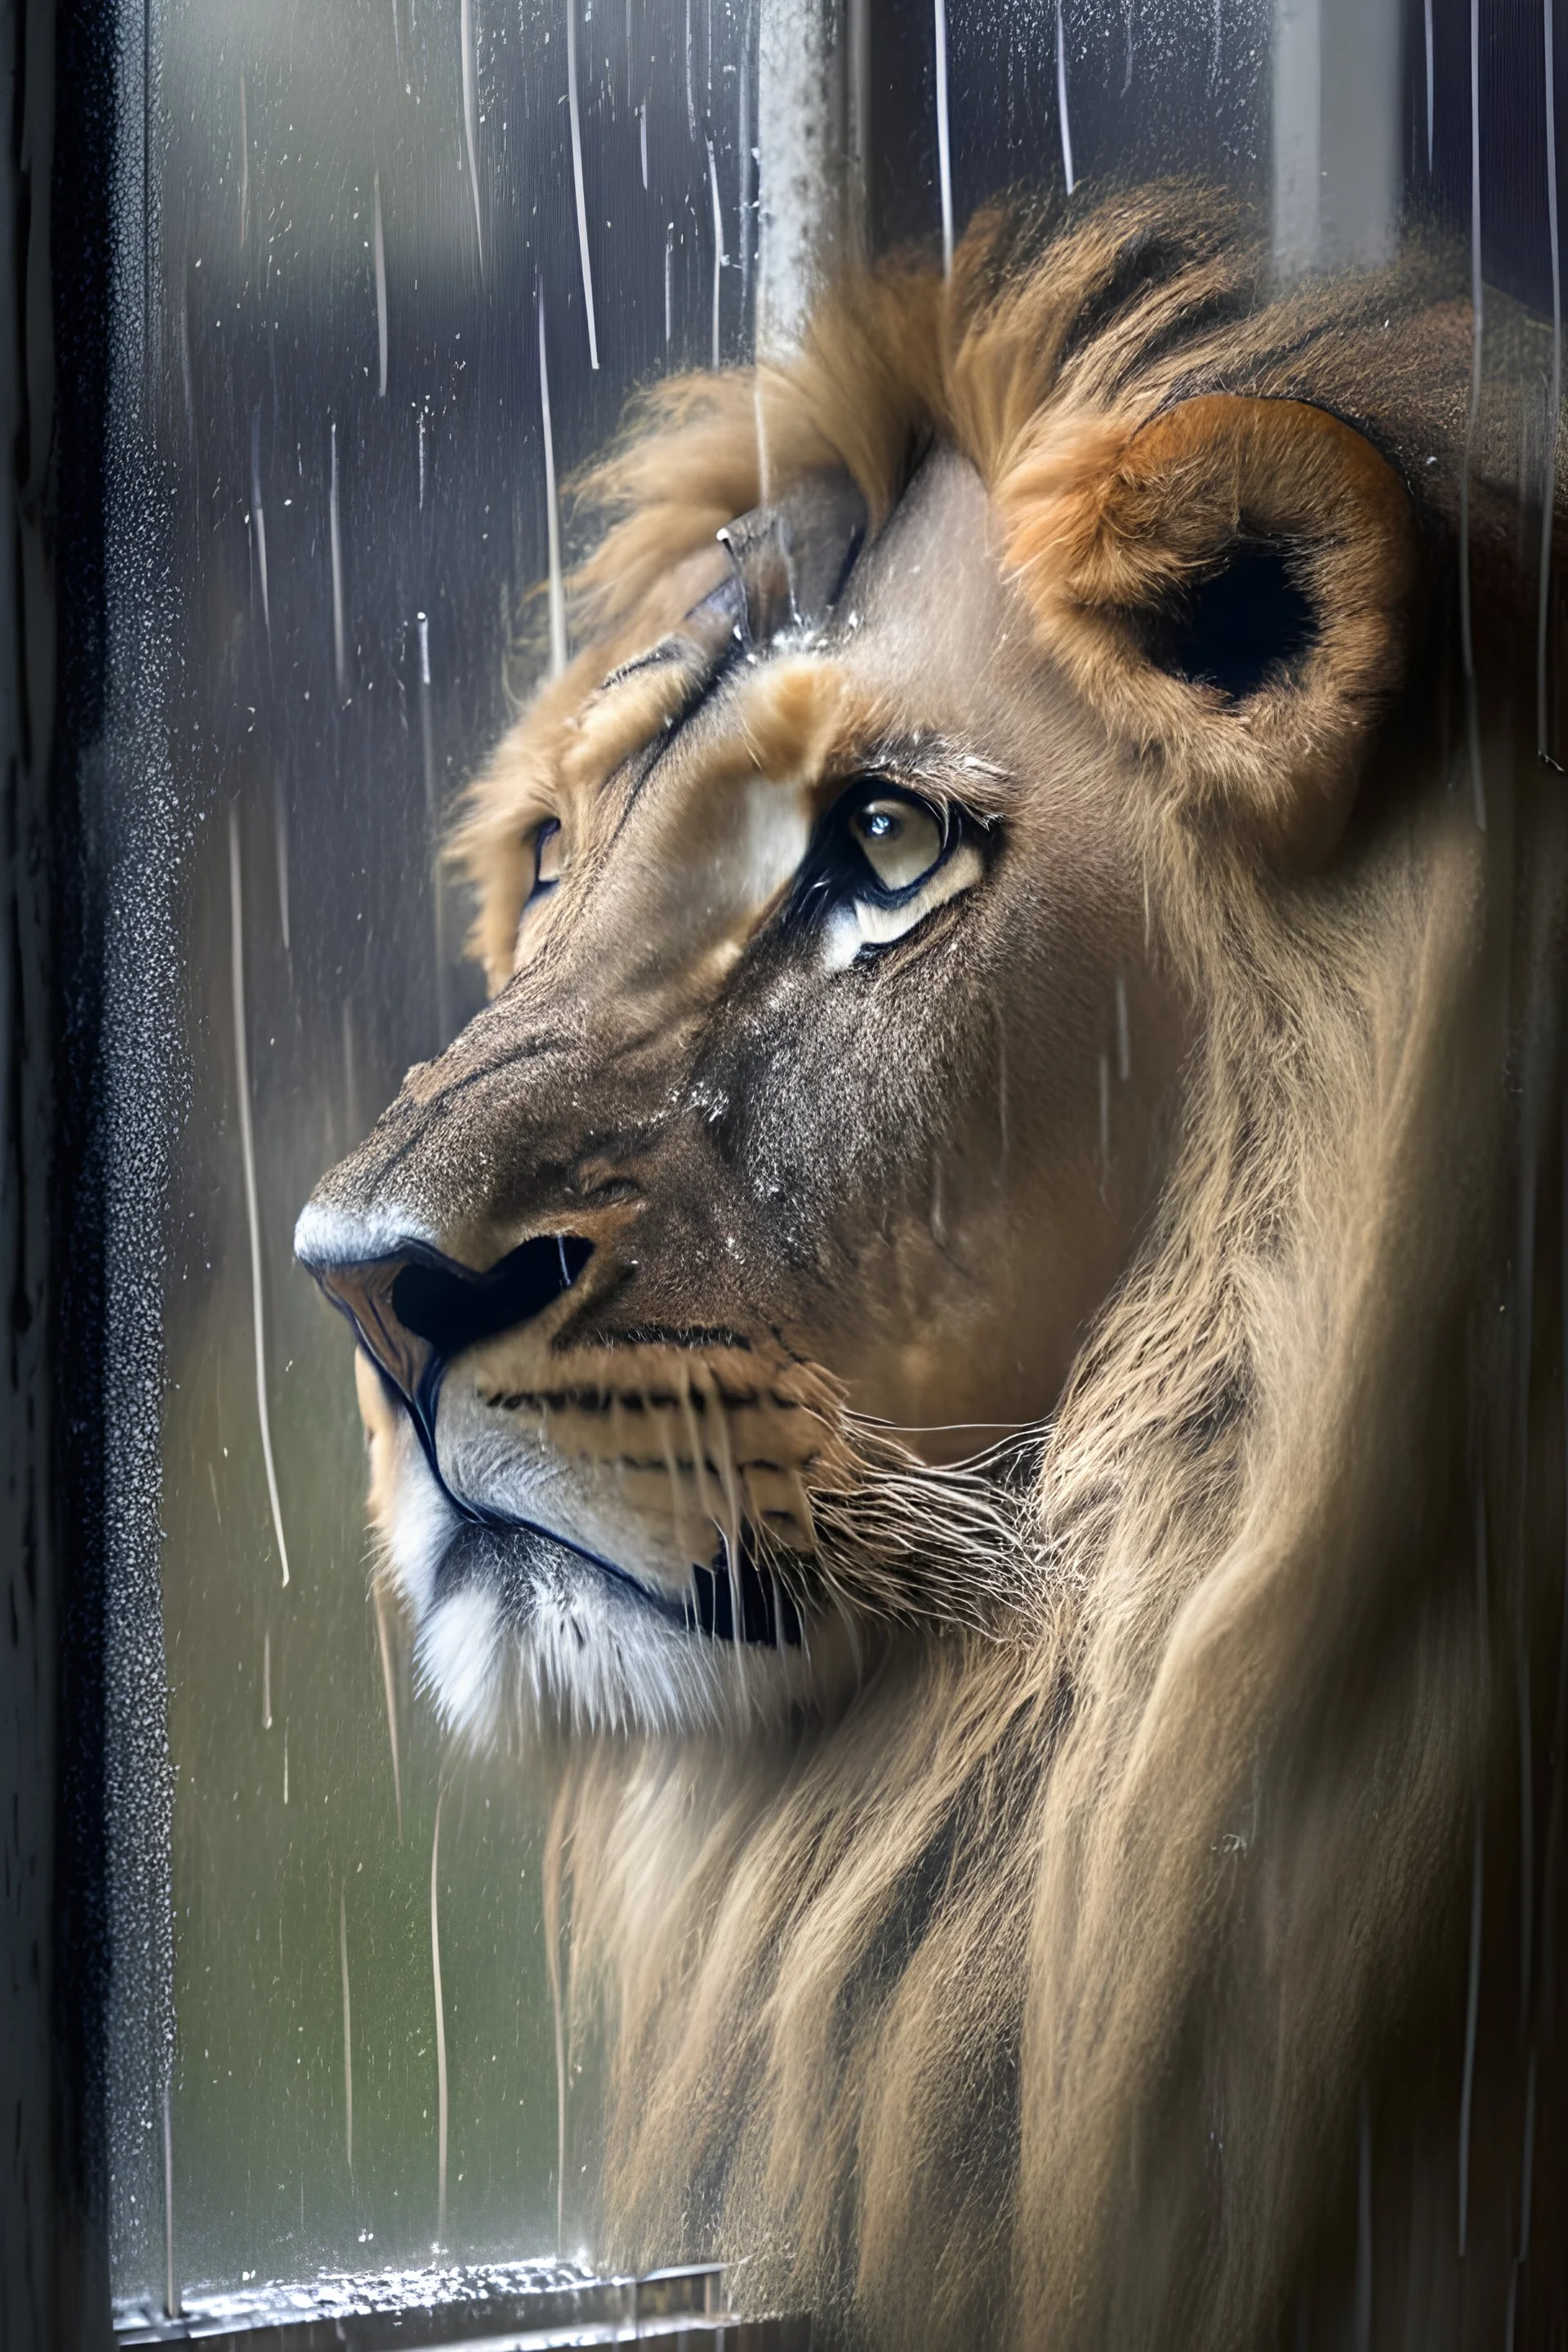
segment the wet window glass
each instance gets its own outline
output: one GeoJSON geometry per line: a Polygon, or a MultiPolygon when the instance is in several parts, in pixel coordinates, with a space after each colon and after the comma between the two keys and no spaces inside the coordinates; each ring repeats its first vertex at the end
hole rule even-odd
{"type": "Polygon", "coordinates": [[[1539,2144],[1561,2192],[1561,947],[1558,76],[1552,7],[1271,0],[166,0],[117,11],[114,309],[105,396],[104,723],[68,848],[93,960],[73,1002],[95,1276],[74,1293],[105,1403],[89,1446],[103,1622],[103,2075],[111,2284],[128,2327],[283,2283],[560,2259],[594,2273],[726,2260],[758,2307],[816,2314],[888,2345],[982,2341],[1073,2281],[1089,2342],[1339,2337],[1413,2294],[1427,2221],[1542,2346],[1564,2287],[1527,2232],[1539,2144]]]}
{"type": "MultiPolygon", "coordinates": [[[[695,19],[611,5],[509,9],[398,3],[341,10],[174,6],[159,24],[158,435],[174,486],[174,614],[169,739],[182,872],[171,898],[184,979],[176,1039],[184,1098],[167,1213],[163,1584],[174,1792],[171,2198],[179,2276],[216,2282],[549,2249],[584,2242],[590,2145],[570,2136],[560,2181],[556,2053],[539,1874],[544,1769],[458,1765],[412,1690],[404,1633],[367,1590],[363,1456],[346,1340],[291,1259],[293,1220],[321,1171],[361,1138],[410,1063],[436,1054],[479,1004],[482,987],[464,951],[468,908],[439,856],[460,793],[551,654],[548,579],[568,476],[615,427],[630,391],[668,368],[735,360],[748,345],[756,242],[755,36],[741,6],[700,6],[695,19]]],[[[163,2285],[162,2121],[116,2188],[121,2287],[163,2285]]]]}

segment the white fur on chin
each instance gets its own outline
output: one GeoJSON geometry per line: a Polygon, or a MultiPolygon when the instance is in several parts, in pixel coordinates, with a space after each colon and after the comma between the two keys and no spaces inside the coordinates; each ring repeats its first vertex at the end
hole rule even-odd
{"type": "Polygon", "coordinates": [[[671,1623],[637,1596],[587,1562],[557,1553],[537,1573],[521,1604],[479,1567],[441,1593],[438,1571],[466,1525],[441,1490],[412,1434],[400,1447],[395,1497],[383,1535],[394,1587],[414,1626],[416,1675],[448,1732],[471,1748],[491,1747],[511,1728],[525,1733],[547,1722],[574,1732],[664,1733],[715,1730],[779,1717],[809,1685],[812,1669],[807,1652],[743,1648],[671,1623]]]}

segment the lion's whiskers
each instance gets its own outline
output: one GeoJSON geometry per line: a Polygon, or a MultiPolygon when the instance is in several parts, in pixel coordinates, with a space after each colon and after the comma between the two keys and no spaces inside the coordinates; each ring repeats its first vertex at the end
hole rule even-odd
{"type": "Polygon", "coordinates": [[[626,1483],[626,1463],[628,1450],[625,1422],[625,1407],[619,1391],[612,1390],[609,1396],[613,1454],[616,1471],[617,1483],[624,1486],[626,1483]]]}
{"type": "Polygon", "coordinates": [[[1023,1493],[1014,1490],[1020,1471],[1033,1463],[1038,1433],[1027,1434],[950,1468],[935,1468],[922,1463],[879,1425],[845,1417],[842,1430],[855,1469],[842,1487],[819,1490],[815,1500],[816,1559],[834,1588],[860,1614],[902,1623],[936,1623],[994,1633],[1022,1607],[1035,1560],[1025,1531],[1023,1493]]]}
{"type": "MultiPolygon", "coordinates": [[[[929,1465],[888,1425],[858,1418],[814,1368],[796,1368],[781,1389],[726,1382],[719,1367],[691,1356],[658,1385],[625,1390],[607,1382],[529,1397],[544,1447],[603,1461],[605,1432],[617,1483],[625,1488],[634,1473],[663,1471],[675,1552],[697,1574],[722,1575],[728,1592],[737,1701],[749,1713],[756,1695],[748,1687],[745,1652],[769,1634],[745,1622],[748,1593],[776,1648],[804,1648],[806,1626],[826,1615],[843,1620],[857,1660],[870,1624],[957,1629],[995,1636],[1019,1622],[1026,1592],[1037,1586],[1041,1546],[1030,1536],[1025,1504],[1043,1433],[1018,1433],[953,1466],[929,1465]],[[775,1408],[784,1427],[760,1449],[753,1424],[760,1406],[775,1408]],[[633,1407],[637,1431],[656,1433],[658,1459],[648,1461],[646,1433],[634,1441],[633,1407]],[[744,1465],[734,1415],[744,1415],[744,1465]],[[793,1618],[787,1645],[785,1600],[793,1618]]],[[[687,1593],[689,1612],[699,1613],[695,1582],[687,1593]]]]}
{"type": "Polygon", "coordinates": [[[679,1390],[679,1402],[691,1450],[700,1510],[704,1517],[721,1527],[722,1523],[713,1504],[708,1478],[708,1469],[702,1435],[698,1424],[691,1373],[689,1368],[684,1372],[679,1390]]]}
{"type": "Polygon", "coordinates": [[[692,1546],[689,1532],[689,1502],[676,1448],[672,1417],[676,1408],[656,1403],[649,1398],[649,1410],[657,1414],[659,1442],[666,1465],[671,1497],[671,1513],[677,1548],[690,1557],[692,1546]]]}
{"type": "Polygon", "coordinates": [[[738,1559],[743,1514],[735,1467],[730,1424],[730,1410],[722,1392],[715,1387],[709,1394],[709,1418],[713,1433],[713,1450],[717,1459],[717,1469],[724,1497],[726,1515],[721,1530],[732,1556],[738,1559]]]}
{"type": "Polygon", "coordinates": [[[792,1466],[787,1475],[795,1511],[808,1551],[816,1552],[818,1541],[815,1515],[805,1479],[799,1470],[792,1466]]]}

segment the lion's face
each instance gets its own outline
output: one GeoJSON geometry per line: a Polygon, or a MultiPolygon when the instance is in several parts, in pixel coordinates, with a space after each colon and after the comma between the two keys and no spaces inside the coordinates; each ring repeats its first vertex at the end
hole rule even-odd
{"type": "Polygon", "coordinates": [[[1332,2337],[1367,2283],[1365,2215],[1379,2215],[1378,2312],[1545,2310],[1521,2263],[1517,2190],[1552,2159],[1532,1924],[1550,1916],[1552,1838],[1542,1839],[1561,1570],[1559,1244],[1563,801],[1534,762],[1536,604],[1511,593],[1519,518],[1469,383],[1474,320],[1415,286],[1333,279],[1274,299],[1270,260],[1205,196],[1121,197],[1049,234],[1005,212],[972,229],[945,272],[899,258],[850,282],[788,363],[661,386],[591,483],[606,530],[573,589],[585,651],[540,694],[474,791],[460,841],[493,1001],[306,1210],[300,1251],[357,1327],[375,1520],[447,1720],[482,1734],[509,1712],[728,1736],[587,1744],[562,1781],[544,1862],[547,1909],[605,2032],[604,2207],[617,2261],[744,2255],[757,2294],[868,2344],[1264,2342],[1292,2306],[1332,2337]],[[1455,2270],[1454,2179],[1474,2179],[1468,2252],[1455,2270]]]}
{"type": "MultiPolygon", "coordinates": [[[[825,480],[729,532],[689,619],[589,693],[543,797],[531,774],[510,815],[524,858],[485,877],[487,927],[515,938],[510,975],[443,1057],[416,1069],[364,1147],[329,1174],[300,1223],[299,1251],[358,1327],[378,1518],[436,1689],[454,1717],[489,1720],[514,1658],[530,1682],[590,1717],[704,1712],[732,1678],[752,1699],[830,1679],[855,1633],[834,1607],[818,1501],[857,1479],[860,1420],[885,1423],[918,1460],[948,1463],[1048,1413],[1085,1325],[1124,1263],[1156,1172],[1159,1112],[1184,1026],[1152,968],[1126,778],[1100,728],[1041,654],[1000,561],[984,489],[963,459],[938,454],[869,546],[847,482],[825,480]]],[[[918,1552],[908,1564],[910,1613],[922,1612],[918,1552]]]]}
{"type": "MultiPolygon", "coordinates": [[[[1176,1078],[1203,1016],[1165,975],[1171,855],[1321,864],[1344,824],[1367,731],[1397,668],[1398,614],[1410,573],[1408,505],[1387,465],[1331,415],[1290,400],[1172,394],[1156,378],[1118,402],[1073,394],[1070,376],[1030,415],[954,378],[949,432],[931,431],[872,531],[865,498],[831,453],[785,468],[782,494],[712,530],[725,474],[712,442],[647,441],[641,477],[658,529],[617,525],[595,562],[635,582],[574,667],[540,696],[480,784],[465,843],[494,1000],[437,1062],[416,1068],[363,1148],[331,1173],[300,1222],[298,1250],[358,1329],[376,1517],[428,1681],[450,1718],[480,1734],[519,1696],[586,1721],[694,1724],[827,1696],[858,1667],[872,1627],[986,1617],[1025,1545],[1003,1461],[972,1458],[1050,1414],[1083,1333],[1127,1264],[1181,1120],[1176,1078]]],[[[740,429],[756,474],[750,395],[740,429]]]]}

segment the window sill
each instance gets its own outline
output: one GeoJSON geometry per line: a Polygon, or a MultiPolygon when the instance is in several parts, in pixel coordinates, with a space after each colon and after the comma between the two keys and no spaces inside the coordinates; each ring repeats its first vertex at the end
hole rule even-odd
{"type": "Polygon", "coordinates": [[[484,2347],[484,2352],[554,2352],[554,2348],[646,2342],[682,2352],[811,2352],[812,2324],[804,2316],[742,2318],[729,2305],[724,2271],[717,2265],[679,2267],[634,2277],[596,2277],[568,2263],[540,2262],[381,2273],[324,2275],[312,2282],[270,2286],[247,2293],[190,2293],[179,2315],[171,2317],[147,2303],[121,2305],[114,2316],[118,2348],[199,2342],[221,2352],[426,2352],[426,2347],[484,2347]]]}

